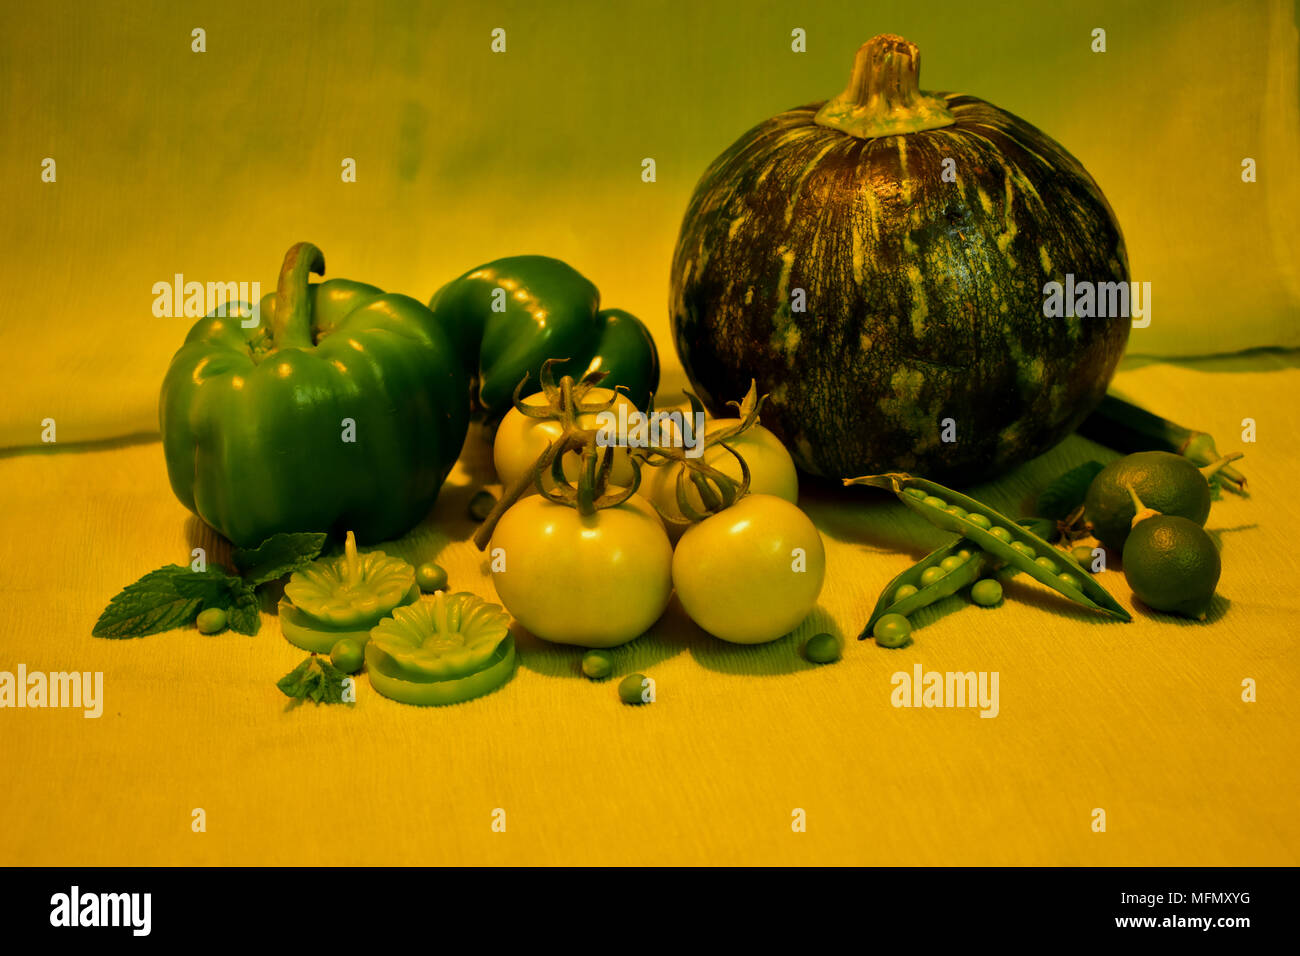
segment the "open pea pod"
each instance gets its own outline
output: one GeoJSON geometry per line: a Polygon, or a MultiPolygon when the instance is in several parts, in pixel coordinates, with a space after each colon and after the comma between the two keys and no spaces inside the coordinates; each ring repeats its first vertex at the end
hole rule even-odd
{"type": "Polygon", "coordinates": [[[861,484],[892,491],[906,506],[936,526],[962,535],[983,550],[1076,603],[1125,621],[1131,621],[1129,613],[1069,555],[1053,548],[1051,544],[993,508],[937,483],[904,473],[888,473],[843,480],[846,485],[861,484]],[[1048,556],[1053,563],[1052,569],[1037,564],[1035,559],[1048,556]],[[1018,542],[1033,553],[1028,554],[1012,546],[1018,542]],[[997,528],[1003,529],[1005,538],[994,533],[997,528]],[[972,516],[979,516],[982,521],[972,521],[972,516]],[[1058,562],[1064,572],[1055,569],[1058,562]]]}
{"type": "MultiPolygon", "coordinates": [[[[908,617],[915,612],[954,594],[985,576],[998,571],[1006,565],[1004,561],[986,552],[972,547],[972,543],[963,537],[936,550],[898,575],[883,589],[870,618],[859,636],[860,641],[870,637],[876,621],[885,613],[896,613],[908,617]],[[921,577],[928,568],[938,566],[949,557],[959,556],[963,549],[973,552],[970,559],[938,580],[926,585],[921,585],[921,577]],[[918,589],[915,593],[899,600],[890,601],[899,588],[910,584],[918,589]]],[[[1054,522],[1040,518],[1021,519],[1022,525],[1041,535],[1050,533],[1054,522]]]]}

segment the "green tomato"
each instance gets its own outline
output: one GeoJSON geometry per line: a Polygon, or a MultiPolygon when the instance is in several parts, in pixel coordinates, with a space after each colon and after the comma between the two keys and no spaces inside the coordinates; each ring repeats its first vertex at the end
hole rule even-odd
{"type": "Polygon", "coordinates": [[[1003,600],[1003,589],[1000,582],[992,578],[986,578],[975,583],[970,590],[971,598],[974,603],[981,606],[990,607],[995,606],[1003,600]]]}
{"type": "MultiPolygon", "coordinates": [[[[751,475],[749,493],[772,495],[793,503],[797,503],[798,491],[797,473],[790,454],[774,434],[760,425],[753,425],[738,437],[727,442],[744,458],[751,475]]],[[[638,492],[656,505],[670,519],[669,532],[681,534],[687,525],[678,506],[676,495],[677,476],[686,466],[678,464],[669,464],[658,467],[644,468],[638,492]]],[[[713,445],[700,457],[702,462],[739,482],[743,476],[737,459],[719,445],[713,445]]],[[[703,503],[695,486],[687,476],[687,496],[691,506],[703,511],[703,503]]],[[[726,420],[707,419],[706,429],[726,424],[726,420]]]]}
{"type": "Polygon", "coordinates": [[[617,690],[620,699],[626,704],[637,705],[653,702],[654,698],[648,679],[643,674],[635,673],[624,678],[619,684],[617,690]]]}
{"type": "Polygon", "coordinates": [[[834,662],[840,658],[842,651],[841,642],[834,635],[827,633],[820,633],[809,639],[804,648],[805,658],[811,662],[821,664],[834,662]]]}
{"type": "Polygon", "coordinates": [[[488,558],[498,596],[513,616],[531,632],[546,641],[589,647],[612,647],[629,642],[648,630],[666,609],[672,590],[673,550],[661,520],[647,501],[635,495],[621,504],[585,518],[575,509],[535,495],[519,499],[501,518],[491,540],[488,558]]]}
{"type": "Polygon", "coordinates": [[[359,671],[364,661],[364,653],[362,645],[358,642],[350,638],[344,638],[335,643],[330,652],[330,658],[335,667],[347,674],[354,674],[359,671]]]}
{"type": "Polygon", "coordinates": [[[700,627],[716,637],[734,643],[753,644],[774,641],[795,629],[815,606],[821,591],[825,570],[825,547],[813,522],[794,504],[773,495],[749,494],[734,505],[689,528],[681,538],[672,559],[672,579],[683,608],[700,627]]]}
{"type": "Polygon", "coordinates": [[[447,572],[440,566],[431,562],[426,562],[416,567],[416,580],[419,587],[423,592],[428,593],[446,589],[448,582],[447,572]]]}
{"type": "Polygon", "coordinates": [[[220,608],[209,608],[197,614],[196,625],[198,632],[209,635],[218,633],[227,627],[228,621],[226,611],[220,608]]]}
{"type": "MultiPolygon", "coordinates": [[[[561,423],[552,419],[532,419],[512,407],[498,426],[493,445],[493,459],[499,480],[507,489],[531,468],[549,444],[559,439],[563,430],[561,423]]],[[[617,415],[621,405],[630,413],[637,412],[636,406],[622,393],[598,387],[590,390],[583,401],[588,404],[602,403],[614,398],[611,410],[617,415]]],[[[612,449],[614,456],[610,478],[610,483],[626,487],[632,483],[634,475],[627,449],[612,449]]],[[[581,455],[575,451],[565,454],[564,473],[569,480],[576,482],[581,470],[581,455]]],[[[579,415],[579,423],[582,428],[596,430],[601,426],[596,413],[579,415]]],[[[524,405],[544,406],[548,402],[541,392],[522,398],[524,405]]],[[[554,485],[548,470],[543,476],[543,486],[549,489],[554,485]]],[[[524,492],[534,494],[535,485],[524,492]]]]}
{"type": "Polygon", "coordinates": [[[910,636],[912,628],[907,618],[900,614],[888,613],[881,616],[875,623],[872,630],[873,636],[876,640],[878,645],[889,648],[903,648],[912,642],[910,636]]]}
{"type": "Polygon", "coordinates": [[[581,668],[584,675],[593,680],[601,680],[609,676],[613,671],[613,657],[608,651],[601,649],[593,649],[586,652],[583,656],[581,662],[581,668]]]}

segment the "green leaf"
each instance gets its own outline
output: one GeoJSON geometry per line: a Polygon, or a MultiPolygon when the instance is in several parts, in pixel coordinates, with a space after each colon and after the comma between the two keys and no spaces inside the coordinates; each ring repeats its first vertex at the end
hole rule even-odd
{"type": "Polygon", "coordinates": [[[277,682],[277,687],[287,696],[294,699],[309,699],[316,703],[343,703],[343,680],[347,677],[333,665],[327,657],[313,655],[302,662],[292,671],[277,682]]]}
{"type": "Polygon", "coordinates": [[[180,593],[176,582],[195,573],[187,567],[169,565],[146,575],[126,588],[112,599],[100,616],[92,631],[93,636],[116,639],[138,637],[174,629],[193,622],[202,606],[202,597],[180,593]]]}
{"type": "Polygon", "coordinates": [[[1039,495],[1035,509],[1037,515],[1056,521],[1063,520],[1083,503],[1089,486],[1104,466],[1097,461],[1089,461],[1071,469],[1058,477],[1039,495]]]}
{"type": "Polygon", "coordinates": [[[177,592],[184,597],[197,599],[202,602],[202,609],[217,607],[224,609],[230,607],[233,584],[242,584],[241,579],[231,576],[219,568],[208,568],[203,571],[195,571],[185,568],[183,573],[175,576],[174,585],[177,592]]]}
{"type": "Polygon", "coordinates": [[[234,591],[231,605],[227,608],[228,626],[235,632],[251,636],[256,635],[260,629],[261,617],[261,605],[253,585],[239,580],[239,587],[234,591]]]}
{"type": "Polygon", "coordinates": [[[321,553],[327,538],[326,533],[280,533],[272,536],[254,549],[235,549],[233,553],[234,563],[249,584],[255,586],[281,578],[308,565],[321,553]]]}
{"type": "Polygon", "coordinates": [[[306,680],[309,672],[313,672],[315,656],[307,658],[277,682],[277,687],[289,697],[296,698],[305,696],[306,680]]]}

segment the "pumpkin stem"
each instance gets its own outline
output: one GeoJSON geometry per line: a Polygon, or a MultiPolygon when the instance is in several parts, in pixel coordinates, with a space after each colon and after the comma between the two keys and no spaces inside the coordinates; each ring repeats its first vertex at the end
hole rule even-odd
{"type": "Polygon", "coordinates": [[[898,35],[878,35],[861,46],[857,52],[849,84],[843,92],[823,105],[814,118],[815,123],[864,139],[912,133],[951,125],[955,120],[942,97],[922,92],[919,88],[919,48],[898,35]]]}

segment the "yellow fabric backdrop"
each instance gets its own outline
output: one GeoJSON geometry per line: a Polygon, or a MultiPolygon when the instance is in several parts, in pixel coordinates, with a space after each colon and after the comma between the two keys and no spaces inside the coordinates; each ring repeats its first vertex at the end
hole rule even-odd
{"type": "MultiPolygon", "coordinates": [[[[1294,112],[1294,30],[1284,4],[1207,2],[1144,6],[1102,2],[1044,12],[1009,3],[873,10],[869,4],[639,4],[636,16],[604,3],[354,9],[326,4],[105,7],[69,3],[0,12],[0,200],[8,287],[0,302],[0,369],[7,395],[0,426],[0,534],[0,669],[104,671],[108,704],[99,721],[55,710],[0,710],[0,863],[1297,863],[1295,618],[1296,354],[1279,352],[1172,364],[1130,361],[1116,384],[1128,396],[1237,448],[1242,418],[1259,420],[1259,443],[1243,446],[1255,496],[1218,503],[1208,525],[1224,549],[1221,597],[1207,626],[1139,613],[1131,625],[1100,623],[1021,583],[1000,611],[945,604],[921,615],[915,646],[893,653],[851,640],[885,582],[940,538],[884,497],[807,488],[802,502],[826,536],[829,574],[820,609],[794,636],[758,649],[727,647],[701,633],[674,607],[649,635],[617,654],[620,673],[641,669],[658,680],[659,702],[633,709],[576,674],[578,654],[521,637],[522,668],[507,689],[466,706],[418,711],[376,697],[363,679],[356,707],[287,707],[273,682],[301,658],[269,616],[258,638],[180,631],[122,643],[89,637],[104,602],[140,573],[219,543],[171,497],[155,432],[156,387],[189,322],[151,317],[152,283],[170,278],[271,280],[286,245],[307,237],[324,247],[331,271],[422,296],[472,263],[534,250],[568,258],[600,285],[606,302],[645,316],[664,350],[666,395],[685,384],[668,338],[665,296],[673,240],[690,189],[709,158],[763,115],[840,90],[856,41],[892,29],[922,44],[926,87],[966,89],[1027,117],[1064,141],[1102,183],[1126,231],[1135,278],[1156,279],[1157,320],[1133,351],[1217,351],[1295,343],[1294,231],[1271,227],[1299,178],[1286,170],[1287,95],[1294,112]],[[1002,714],[891,708],[889,675],[919,662],[928,670],[999,671],[1002,714]],[[821,629],[848,637],[844,662],[820,669],[801,661],[798,644],[821,629]],[[1220,63],[1237,79],[1207,110],[1195,109],[1220,63]],[[1268,174],[1252,187],[1238,179],[1239,156],[1257,154],[1268,174]],[[314,822],[351,819],[345,839],[322,840],[314,822]],[[59,445],[35,448],[43,418],[58,420],[59,445]],[[1108,27],[1109,52],[1087,50],[1092,27],[1108,27]],[[493,57],[488,32],[506,26],[509,52],[493,57]],[[808,29],[809,53],[788,51],[794,26],[808,29]],[[339,182],[342,157],[358,160],[358,183],[339,182]],[[58,183],[39,181],[43,157],[57,158],[58,183]],[[193,27],[207,29],[207,54],[189,52],[193,27]],[[808,811],[808,833],[790,832],[794,807],[808,811]],[[645,156],[658,160],[658,182],[640,182],[645,156]],[[1258,681],[1258,703],[1241,701],[1242,679],[1258,681]],[[1092,809],[1107,810],[1107,833],[1091,832],[1092,809]],[[207,811],[207,833],[191,832],[191,810],[207,811]],[[507,811],[507,833],[491,832],[493,809],[507,811]]],[[[453,586],[494,597],[464,514],[469,494],[492,475],[476,436],[428,522],[390,551],[447,566],[453,586]]],[[[1101,451],[1077,437],[977,494],[1016,511],[1054,474],[1101,451]]],[[[1102,581],[1128,605],[1123,579],[1112,571],[1102,581]]]]}

